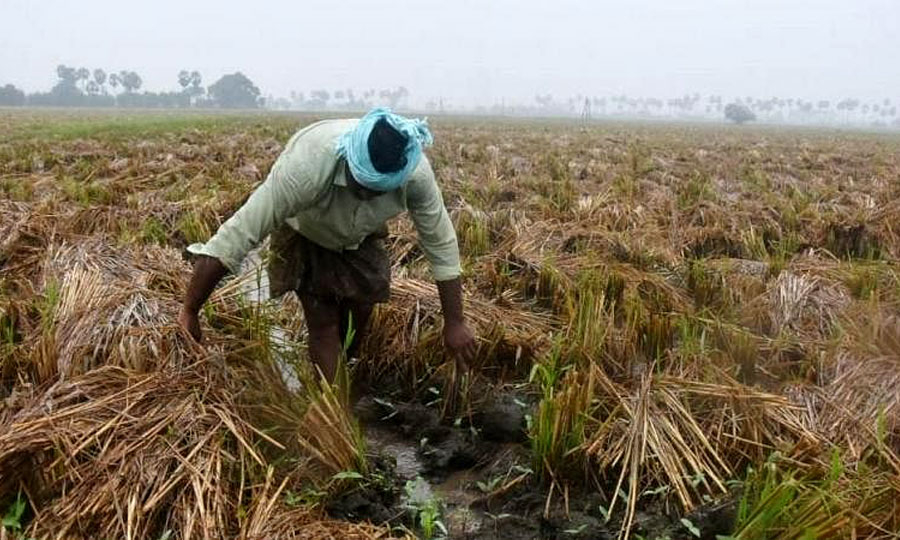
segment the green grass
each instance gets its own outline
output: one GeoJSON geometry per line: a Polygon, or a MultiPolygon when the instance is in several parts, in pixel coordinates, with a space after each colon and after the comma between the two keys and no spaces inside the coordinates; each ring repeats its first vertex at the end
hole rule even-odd
{"type": "Polygon", "coordinates": [[[176,228],[182,235],[185,241],[189,244],[206,241],[212,236],[213,229],[196,211],[189,211],[181,216],[176,223],[176,228]]]}
{"type": "Polygon", "coordinates": [[[145,220],[141,228],[139,236],[140,240],[144,243],[148,243],[165,244],[168,234],[165,225],[158,219],[152,216],[145,220]]]}
{"type": "Polygon", "coordinates": [[[0,135],[10,140],[25,139],[38,139],[52,141],[62,141],[84,138],[102,139],[108,141],[120,141],[138,138],[156,137],[161,135],[196,130],[208,133],[217,133],[233,130],[241,126],[296,125],[296,117],[246,113],[238,114],[203,111],[123,111],[39,110],[29,109],[24,111],[16,111],[10,116],[15,116],[17,121],[1,123],[0,135]]]}
{"type": "Polygon", "coordinates": [[[763,465],[760,470],[751,470],[745,483],[738,509],[736,527],[733,536],[735,540],[777,539],[782,540],[816,540],[822,538],[833,538],[842,529],[846,516],[838,498],[832,491],[841,475],[840,460],[835,461],[829,475],[823,478],[815,478],[793,471],[791,466],[776,455],[763,465]]]}

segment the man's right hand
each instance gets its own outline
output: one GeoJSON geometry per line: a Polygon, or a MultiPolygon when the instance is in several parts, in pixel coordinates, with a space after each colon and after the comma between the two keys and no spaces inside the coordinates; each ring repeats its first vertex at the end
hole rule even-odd
{"type": "Polygon", "coordinates": [[[217,258],[201,255],[197,259],[186,293],[182,309],[178,317],[179,325],[198,342],[202,339],[202,334],[198,316],[199,311],[210,295],[216,285],[227,272],[226,268],[217,258]]]}
{"type": "Polygon", "coordinates": [[[198,314],[189,310],[183,308],[180,313],[178,319],[179,324],[195,341],[200,342],[202,338],[202,334],[198,314]]]}

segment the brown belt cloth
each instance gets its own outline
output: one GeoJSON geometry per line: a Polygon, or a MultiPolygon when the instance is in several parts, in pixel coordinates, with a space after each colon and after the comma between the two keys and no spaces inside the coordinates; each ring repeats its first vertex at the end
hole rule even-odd
{"type": "Polygon", "coordinates": [[[367,236],[356,250],[332,251],[307,239],[288,225],[284,225],[270,235],[270,260],[267,268],[271,295],[277,297],[291,290],[304,294],[363,303],[373,303],[386,302],[390,296],[391,265],[389,256],[383,244],[386,230],[367,236]]]}

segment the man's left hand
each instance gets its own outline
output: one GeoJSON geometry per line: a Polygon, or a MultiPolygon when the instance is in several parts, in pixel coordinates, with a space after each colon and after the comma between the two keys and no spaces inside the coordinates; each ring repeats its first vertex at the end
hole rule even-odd
{"type": "Polygon", "coordinates": [[[445,324],[444,331],[444,342],[448,350],[458,363],[461,363],[464,368],[474,359],[477,347],[474,333],[468,327],[464,322],[451,322],[445,324]]]}

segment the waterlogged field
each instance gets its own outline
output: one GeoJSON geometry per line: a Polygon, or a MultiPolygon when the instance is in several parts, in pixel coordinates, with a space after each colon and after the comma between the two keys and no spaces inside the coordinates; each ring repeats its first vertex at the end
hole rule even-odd
{"type": "Polygon", "coordinates": [[[349,360],[348,376],[335,387],[319,385],[305,364],[302,313],[294,296],[265,301],[264,250],[216,292],[203,314],[205,341],[198,345],[184,338],[174,321],[191,270],[182,249],[207,238],[265,176],[287,138],[313,116],[0,111],[0,507],[7,536],[99,538],[487,538],[898,538],[900,512],[900,135],[721,126],[618,124],[502,119],[433,118],[436,143],[429,153],[458,232],[466,275],[467,314],[478,332],[480,347],[471,375],[457,373],[441,349],[439,304],[410,222],[396,219],[388,242],[395,264],[392,302],[379,308],[360,358],[349,360]]]}

